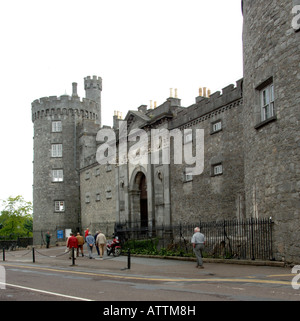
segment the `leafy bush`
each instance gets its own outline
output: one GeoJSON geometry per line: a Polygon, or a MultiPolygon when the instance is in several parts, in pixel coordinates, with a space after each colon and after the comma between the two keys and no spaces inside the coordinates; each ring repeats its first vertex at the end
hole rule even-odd
{"type": "Polygon", "coordinates": [[[158,246],[159,240],[160,239],[156,238],[155,239],[139,240],[128,240],[124,245],[125,252],[128,248],[132,254],[152,255],[165,256],[174,256],[189,257],[194,256],[193,252],[188,252],[179,248],[175,244],[171,244],[165,248],[164,247],[159,249],[157,248],[158,246]]]}

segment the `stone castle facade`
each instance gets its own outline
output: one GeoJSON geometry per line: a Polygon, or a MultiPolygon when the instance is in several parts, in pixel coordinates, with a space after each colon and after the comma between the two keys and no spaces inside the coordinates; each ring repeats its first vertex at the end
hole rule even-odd
{"type": "MultiPolygon", "coordinates": [[[[86,97],[81,100],[77,94],[77,84],[73,83],[73,96],[52,96],[35,100],[32,104],[32,118],[34,125],[34,181],[33,194],[34,216],[34,243],[40,244],[44,232],[48,230],[53,234],[53,243],[57,240],[57,231],[82,230],[88,227],[93,231],[100,229],[111,235],[116,222],[133,222],[150,229],[154,225],[227,219],[260,218],[271,218],[274,222],[274,259],[292,262],[300,262],[300,139],[299,127],[300,117],[300,51],[299,30],[292,27],[294,1],[286,0],[264,1],[243,0],[242,4],[244,19],[243,33],[244,55],[244,78],[208,96],[202,88],[193,105],[185,108],[178,97],[170,97],[161,105],[153,108],[143,105],[134,110],[130,110],[122,120],[116,112],[113,118],[113,127],[119,147],[120,121],[126,121],[128,133],[136,129],[143,129],[150,137],[151,129],[181,130],[183,145],[190,140],[195,150],[195,129],[204,129],[204,161],[203,174],[191,176],[185,170],[186,164],[174,164],[174,145],[171,143],[170,164],[151,164],[151,153],[147,154],[148,164],[100,165],[97,159],[97,151],[103,142],[96,138],[99,130],[107,127],[101,125],[101,101],[102,81],[100,77],[85,77],[84,82],[86,97]],[[187,129],[192,129],[193,135],[185,135],[187,129]]],[[[130,142],[128,149],[135,143],[130,142]]]]}

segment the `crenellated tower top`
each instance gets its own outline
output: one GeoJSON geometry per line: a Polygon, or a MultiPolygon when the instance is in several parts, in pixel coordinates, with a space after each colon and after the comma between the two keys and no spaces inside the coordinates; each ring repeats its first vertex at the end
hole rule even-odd
{"type": "Polygon", "coordinates": [[[97,103],[98,105],[98,114],[99,116],[98,121],[100,126],[101,124],[101,100],[102,82],[102,78],[94,75],[93,77],[88,76],[84,78],[84,86],[86,94],[86,98],[91,100],[97,103]]]}
{"type": "Polygon", "coordinates": [[[36,119],[38,119],[55,114],[60,115],[66,114],[67,115],[74,115],[76,114],[81,117],[95,120],[97,124],[101,124],[101,100],[102,78],[94,76],[92,78],[89,76],[84,79],[84,84],[86,92],[86,97],[81,100],[77,93],[77,83],[75,82],[72,83],[72,96],[67,95],[63,95],[59,97],[55,96],[43,97],[32,102],[32,119],[33,123],[36,119]]]}

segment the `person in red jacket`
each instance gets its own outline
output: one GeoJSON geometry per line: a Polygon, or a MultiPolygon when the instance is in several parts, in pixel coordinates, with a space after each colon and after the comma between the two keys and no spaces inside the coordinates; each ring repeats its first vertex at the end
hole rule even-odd
{"type": "Polygon", "coordinates": [[[89,228],[86,228],[85,233],[85,241],[87,236],[88,236],[89,232],[89,228]]]}
{"type": "Polygon", "coordinates": [[[75,237],[73,233],[70,233],[70,235],[67,241],[67,246],[69,249],[69,257],[71,260],[72,256],[72,248],[77,249],[78,247],[78,241],[76,237],[75,237]]]}

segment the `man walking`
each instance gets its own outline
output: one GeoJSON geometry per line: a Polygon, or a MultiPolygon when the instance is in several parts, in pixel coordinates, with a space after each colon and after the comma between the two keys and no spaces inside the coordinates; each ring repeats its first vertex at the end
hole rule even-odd
{"type": "Polygon", "coordinates": [[[100,230],[96,240],[96,245],[99,247],[100,251],[100,258],[103,258],[103,255],[105,250],[106,242],[106,238],[104,234],[103,234],[100,230]]]}
{"type": "Polygon", "coordinates": [[[89,258],[92,259],[93,259],[92,254],[93,246],[95,243],[94,237],[91,234],[91,232],[88,232],[88,234],[86,238],[86,241],[89,254],[89,258]]]}
{"type": "Polygon", "coordinates": [[[194,233],[192,237],[191,242],[193,246],[193,250],[195,254],[197,259],[197,263],[196,268],[200,268],[203,269],[202,251],[203,251],[205,243],[205,237],[201,232],[200,234],[200,229],[201,228],[197,227],[194,229],[194,233]]]}
{"type": "Polygon", "coordinates": [[[83,236],[81,236],[79,232],[78,232],[76,237],[78,242],[77,255],[78,258],[79,254],[79,249],[80,249],[82,256],[83,257],[84,257],[83,248],[84,240],[83,236]]]}
{"type": "Polygon", "coordinates": [[[75,254],[75,249],[77,252],[78,245],[78,241],[76,237],[75,237],[73,233],[70,233],[70,235],[67,241],[67,246],[69,249],[69,259],[73,258],[72,257],[72,248],[74,248],[74,256],[75,254]]]}

